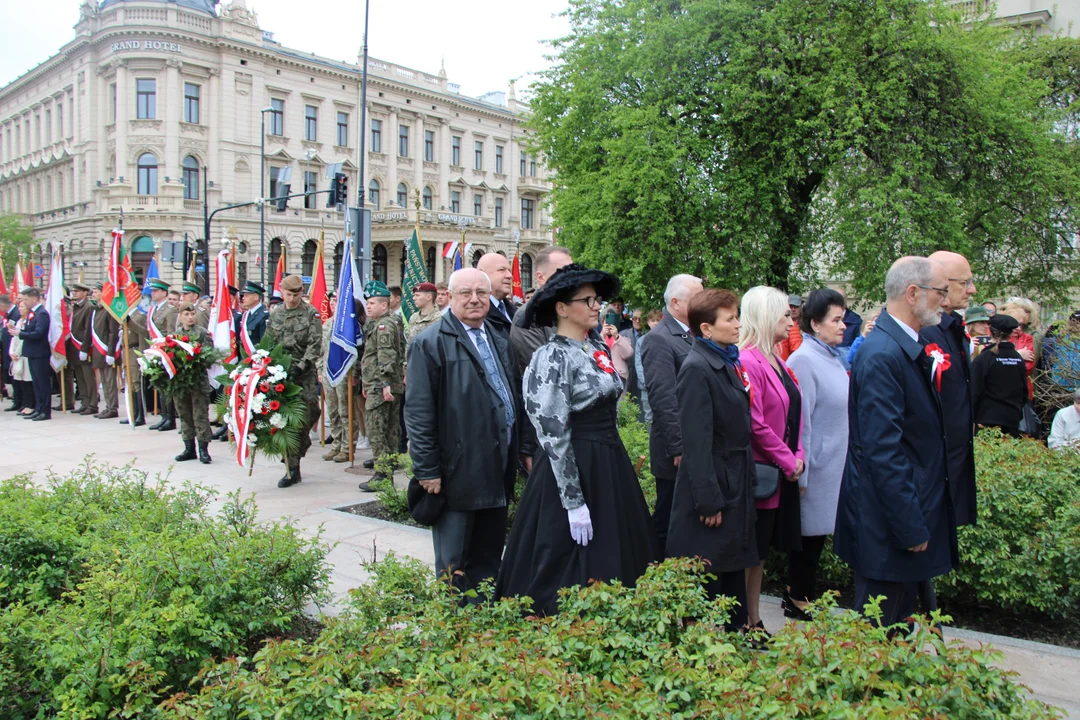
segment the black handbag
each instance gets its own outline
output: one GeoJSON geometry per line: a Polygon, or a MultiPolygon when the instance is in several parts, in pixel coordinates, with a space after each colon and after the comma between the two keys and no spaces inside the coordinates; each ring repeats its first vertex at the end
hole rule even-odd
{"type": "Polygon", "coordinates": [[[756,479],[754,496],[756,500],[764,500],[773,496],[778,491],[782,473],[779,467],[769,463],[755,462],[756,479]]]}

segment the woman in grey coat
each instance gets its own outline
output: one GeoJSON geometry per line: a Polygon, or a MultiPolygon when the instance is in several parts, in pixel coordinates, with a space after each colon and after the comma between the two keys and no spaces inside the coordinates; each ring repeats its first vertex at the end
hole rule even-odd
{"type": "Polygon", "coordinates": [[[802,395],[802,438],[806,454],[805,471],[799,480],[801,497],[802,549],[789,553],[789,588],[783,603],[784,616],[804,620],[809,618],[804,608],[817,597],[816,584],[818,564],[825,540],[834,530],[841,479],[847,454],[848,434],[848,397],[849,375],[843,363],[839,347],[843,340],[845,304],[843,296],[830,288],[811,292],[801,311],[800,324],[803,334],[803,344],[789,357],[789,367],[798,379],[802,395]]]}

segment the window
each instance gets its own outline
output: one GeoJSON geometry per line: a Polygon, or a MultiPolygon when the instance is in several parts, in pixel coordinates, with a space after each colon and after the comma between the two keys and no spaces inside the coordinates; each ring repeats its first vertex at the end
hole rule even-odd
{"type": "Polygon", "coordinates": [[[373,210],[378,211],[380,208],[380,184],[374,179],[369,182],[369,203],[372,207],[373,210]]]}
{"type": "Polygon", "coordinates": [[[48,145],[52,144],[52,115],[51,111],[47,110],[45,112],[45,144],[48,145]]]}
{"type": "Polygon", "coordinates": [[[504,167],[503,163],[504,157],[504,146],[497,145],[495,149],[495,172],[501,175],[504,171],[504,167]]]}
{"type": "Polygon", "coordinates": [[[427,162],[434,162],[434,131],[425,131],[424,160],[427,162]]]}
{"type": "Polygon", "coordinates": [[[398,156],[405,158],[409,157],[409,127],[406,125],[399,125],[399,139],[398,156]]]}
{"type": "Polygon", "coordinates": [[[304,207],[307,209],[317,209],[317,197],[314,193],[317,191],[317,177],[318,173],[314,171],[306,171],[304,174],[304,190],[305,194],[304,201],[304,207]]]}
{"type": "Polygon", "coordinates": [[[156,80],[150,79],[137,79],[137,119],[156,119],[156,80]]]}
{"type": "Polygon", "coordinates": [[[157,173],[158,167],[157,158],[151,153],[145,153],[139,157],[137,168],[137,192],[141,195],[156,195],[157,191],[157,173]]]}
{"type": "Polygon", "coordinates": [[[282,242],[281,238],[273,238],[270,243],[268,255],[267,270],[268,274],[276,274],[276,269],[282,253],[282,242]]]}
{"type": "Polygon", "coordinates": [[[483,196],[479,194],[474,194],[473,203],[473,214],[478,217],[481,216],[482,212],[483,196]]]}
{"type": "Polygon", "coordinates": [[[284,100],[276,99],[271,99],[270,105],[271,109],[270,114],[270,127],[269,134],[276,136],[283,136],[284,132],[284,100]]]}
{"type": "Polygon", "coordinates": [[[306,281],[310,283],[310,277],[314,274],[315,264],[315,260],[318,244],[315,240],[309,239],[304,244],[302,255],[302,276],[309,279],[306,281]]]}
{"type": "Polygon", "coordinates": [[[111,123],[115,123],[117,119],[117,85],[114,83],[109,85],[109,89],[111,112],[111,123]]]}
{"type": "Polygon", "coordinates": [[[317,127],[318,111],[317,107],[309,105],[305,107],[305,126],[304,139],[312,142],[317,141],[317,127]]]}
{"type": "Polygon", "coordinates": [[[63,104],[61,103],[57,105],[57,127],[58,139],[62,140],[65,136],[64,131],[64,127],[63,104]]]}
{"type": "Polygon", "coordinates": [[[460,209],[461,193],[458,191],[451,191],[451,213],[459,213],[460,209]]]}
{"type": "Polygon", "coordinates": [[[476,141],[474,144],[474,169],[479,170],[483,170],[483,153],[484,143],[480,141],[476,141]]]}
{"type": "Polygon", "coordinates": [[[279,194],[279,189],[283,189],[285,182],[279,183],[278,179],[284,168],[272,166],[268,168],[269,172],[269,193],[268,198],[276,198],[279,194]]]}
{"type": "Polygon", "coordinates": [[[429,246],[426,252],[426,278],[428,282],[435,282],[436,251],[434,246],[429,246]]]}
{"type": "Polygon", "coordinates": [[[200,124],[200,99],[201,89],[199,85],[188,83],[184,83],[184,121],[191,124],[200,124]]]}
{"type": "Polygon", "coordinates": [[[531,177],[536,177],[536,160],[535,156],[531,156],[529,160],[530,160],[529,165],[529,173],[531,177]]]}
{"type": "Polygon", "coordinates": [[[342,112],[337,112],[337,145],[343,147],[349,147],[349,135],[348,130],[349,114],[342,112]]]}
{"type": "Polygon", "coordinates": [[[384,246],[380,244],[375,246],[373,250],[372,271],[372,278],[385,283],[387,280],[387,252],[384,246]]]}
{"type": "Polygon", "coordinates": [[[423,207],[429,211],[433,209],[433,193],[430,187],[425,187],[422,192],[422,201],[423,207]]]}
{"type": "Polygon", "coordinates": [[[472,256],[471,263],[471,267],[476,268],[480,260],[484,253],[480,250],[476,250],[472,256]]]}
{"type": "Polygon", "coordinates": [[[521,225],[522,229],[533,229],[534,200],[523,198],[521,202],[521,225]]]}
{"type": "Polygon", "coordinates": [[[382,120],[371,119],[371,152],[381,153],[381,134],[382,120]]]}
{"type": "Polygon", "coordinates": [[[520,258],[520,272],[522,288],[523,292],[532,289],[534,277],[533,272],[533,257],[527,253],[523,253],[520,258]]]}
{"type": "Polygon", "coordinates": [[[527,165],[527,161],[528,155],[522,150],[520,161],[520,176],[524,177],[526,174],[527,165]]]}
{"type": "Polygon", "coordinates": [[[198,200],[200,189],[199,187],[200,173],[198,161],[193,156],[188,156],[184,158],[182,165],[182,176],[184,187],[184,198],[190,200],[198,200]]]}
{"type": "Polygon", "coordinates": [[[503,200],[500,196],[495,199],[495,227],[500,228],[503,226],[503,200]]]}
{"type": "Polygon", "coordinates": [[[403,183],[399,183],[397,190],[397,204],[401,207],[407,207],[408,199],[408,194],[406,185],[403,183]]]}
{"type": "Polygon", "coordinates": [[[452,153],[451,164],[455,166],[461,166],[461,136],[452,136],[452,153]]]}

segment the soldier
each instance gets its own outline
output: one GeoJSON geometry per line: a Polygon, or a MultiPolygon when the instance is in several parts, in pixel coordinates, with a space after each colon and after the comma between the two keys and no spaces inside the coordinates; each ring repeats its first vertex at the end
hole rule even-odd
{"type": "MultiPolygon", "coordinates": [[[[329,448],[323,456],[324,460],[342,463],[349,461],[349,447],[356,447],[357,440],[364,430],[363,408],[360,402],[361,372],[359,358],[353,365],[349,372],[353,379],[352,404],[352,433],[349,440],[345,440],[349,430],[349,384],[347,376],[335,386],[331,386],[326,374],[331,335],[334,324],[332,319],[323,324],[323,355],[320,366],[320,380],[325,401],[325,414],[329,418],[332,440],[329,448]]],[[[362,327],[366,320],[366,311],[357,301],[356,306],[357,319],[362,327]]]]}
{"type": "Polygon", "coordinates": [[[422,331],[440,320],[441,316],[435,302],[438,290],[435,284],[426,282],[416,285],[413,289],[413,299],[418,311],[409,319],[408,336],[407,341],[410,346],[413,339],[422,331]]]}
{"type": "MultiPolygon", "coordinates": [[[[187,302],[191,303],[196,310],[196,324],[204,329],[208,329],[209,325],[209,310],[199,303],[201,292],[199,287],[193,283],[185,282],[182,285],[182,290],[180,294],[180,303],[187,302]]],[[[178,316],[176,328],[179,329],[179,318],[178,316]]]]}
{"type": "Polygon", "coordinates": [[[98,282],[93,292],[94,307],[91,311],[91,317],[80,341],[84,348],[90,348],[91,369],[97,371],[101,381],[104,407],[95,417],[99,419],[118,418],[118,401],[116,360],[119,343],[119,326],[115,319],[100,303],[102,284],[98,282]]]}
{"type": "MultiPolygon", "coordinates": [[[[151,292],[151,306],[146,315],[146,336],[142,350],[144,351],[156,340],[161,339],[176,326],[176,308],[169,304],[169,284],[159,279],[155,278],[149,281],[151,292]]],[[[158,401],[161,411],[161,420],[157,423],[150,426],[149,430],[171,431],[176,429],[174,409],[171,402],[163,394],[158,396],[158,401]]],[[[152,389],[144,387],[144,397],[151,397],[152,389]]]]}
{"type": "Polygon", "coordinates": [[[301,482],[300,460],[311,446],[310,430],[319,419],[319,408],[317,382],[319,361],[321,357],[322,341],[321,323],[318,311],[303,299],[303,282],[299,275],[290,275],[281,282],[284,303],[270,313],[266,331],[274,342],[282,346],[292,357],[292,364],[289,372],[290,380],[302,387],[301,397],[307,408],[306,420],[300,434],[300,448],[297,454],[288,456],[288,469],[277,485],[280,489],[301,482]]]}
{"type": "Polygon", "coordinates": [[[68,344],[68,363],[77,384],[81,407],[75,413],[82,415],[96,415],[98,411],[98,386],[90,356],[93,347],[82,342],[89,334],[89,328],[94,308],[88,296],[92,289],[82,283],[72,283],[73,302],[71,308],[70,334],[68,344]]]}
{"type": "MultiPolygon", "coordinates": [[[[365,347],[362,362],[363,395],[365,399],[366,426],[373,457],[364,463],[365,467],[372,468],[378,459],[395,452],[398,448],[400,428],[399,421],[400,402],[403,395],[403,372],[405,357],[402,329],[395,314],[390,311],[390,292],[382,282],[370,281],[365,288],[368,321],[364,329],[365,347]]],[[[369,482],[361,483],[359,488],[367,493],[374,490],[370,483],[385,478],[377,472],[369,482]]]]}
{"type": "MultiPolygon", "coordinates": [[[[203,375],[200,382],[188,392],[175,396],[173,400],[180,421],[185,450],[174,459],[179,462],[198,458],[202,464],[208,464],[212,461],[207,449],[212,436],[208,416],[208,404],[210,387],[207,377],[203,375]],[[198,454],[195,447],[196,438],[198,442],[198,454]]],[[[198,343],[212,348],[212,341],[206,329],[198,325],[197,310],[192,302],[182,302],[179,306],[177,331],[173,335],[183,341],[193,344],[198,343]]]]}
{"type": "MultiPolygon", "coordinates": [[[[135,310],[126,318],[125,323],[128,332],[127,351],[127,356],[123,364],[123,371],[130,374],[125,380],[124,391],[131,393],[131,417],[120,421],[120,424],[129,424],[129,419],[134,427],[145,426],[145,398],[143,393],[141,369],[137,362],[135,351],[144,344],[147,324],[144,313],[140,310],[135,310]]],[[[123,337],[121,333],[121,345],[123,348],[123,337]]]]}

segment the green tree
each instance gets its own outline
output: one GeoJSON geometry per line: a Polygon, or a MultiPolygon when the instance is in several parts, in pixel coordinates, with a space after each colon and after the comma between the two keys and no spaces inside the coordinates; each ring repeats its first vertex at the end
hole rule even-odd
{"type": "Polygon", "coordinates": [[[1011,47],[1009,31],[984,24],[969,25],[941,3],[901,0],[570,0],[571,34],[555,42],[555,63],[534,87],[531,122],[535,145],[556,175],[552,199],[561,241],[582,261],[616,271],[635,300],[655,299],[669,275],[683,271],[705,276],[711,284],[742,288],[761,283],[796,289],[828,279],[849,278],[859,294],[879,298],[886,268],[897,256],[951,249],[969,255],[987,292],[1013,287],[1044,297],[1063,297],[1074,277],[1060,269],[1062,242],[1074,228],[1071,212],[1080,190],[1068,140],[1055,126],[1063,110],[1047,101],[1048,85],[1011,47]]]}
{"type": "Polygon", "coordinates": [[[32,229],[22,221],[21,216],[13,214],[0,213],[0,262],[10,290],[11,281],[14,276],[14,268],[19,256],[28,254],[33,240],[32,229]]]}

